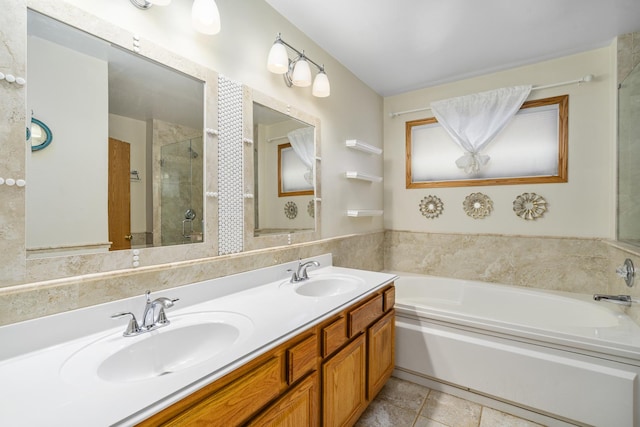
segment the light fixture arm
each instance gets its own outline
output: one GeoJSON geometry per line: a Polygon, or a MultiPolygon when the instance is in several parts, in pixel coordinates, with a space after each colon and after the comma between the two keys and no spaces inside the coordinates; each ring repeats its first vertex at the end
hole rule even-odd
{"type": "MultiPolygon", "coordinates": [[[[276,38],[276,42],[280,42],[281,43],[293,51],[298,55],[298,57],[304,57],[307,61],[311,63],[316,67],[317,67],[319,71],[323,71],[324,73],[324,65],[319,65],[314,61],[307,56],[302,50],[302,52],[298,50],[286,42],[281,38],[281,33],[278,33],[278,34],[276,38]]],[[[133,1],[135,0],[130,0],[133,1]]]]}
{"type": "Polygon", "coordinates": [[[136,7],[143,10],[146,10],[153,6],[153,4],[147,0],[130,0],[131,3],[136,7]]]}

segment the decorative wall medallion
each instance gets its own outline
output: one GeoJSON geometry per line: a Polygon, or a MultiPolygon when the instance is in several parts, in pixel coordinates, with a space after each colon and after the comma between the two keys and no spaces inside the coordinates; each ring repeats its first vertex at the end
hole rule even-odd
{"type": "Polygon", "coordinates": [[[487,195],[477,192],[479,193],[473,193],[468,195],[463,202],[463,208],[466,214],[471,217],[475,219],[481,219],[489,215],[493,209],[493,204],[491,199],[487,195]]]}
{"type": "Polygon", "coordinates": [[[310,217],[315,218],[315,205],[314,200],[310,200],[307,206],[307,211],[310,217]]]}
{"type": "Polygon", "coordinates": [[[285,204],[284,211],[287,218],[292,219],[296,218],[298,211],[297,205],[294,202],[290,201],[285,204]]]}
{"type": "Polygon", "coordinates": [[[547,203],[545,199],[535,193],[524,193],[518,196],[517,196],[513,203],[513,209],[516,215],[526,220],[534,220],[542,216],[547,209],[547,203]]]}
{"type": "Polygon", "coordinates": [[[443,203],[439,197],[430,195],[423,198],[419,205],[422,215],[430,219],[437,218],[443,211],[443,203]]]}

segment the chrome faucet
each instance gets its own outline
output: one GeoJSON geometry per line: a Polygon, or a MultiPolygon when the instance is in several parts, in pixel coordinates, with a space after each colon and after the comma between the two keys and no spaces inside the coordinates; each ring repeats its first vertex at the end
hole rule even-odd
{"type": "Polygon", "coordinates": [[[174,303],[179,300],[178,298],[174,299],[170,299],[165,297],[161,297],[151,301],[150,296],[150,291],[146,291],[146,302],[141,324],[139,324],[134,314],[130,312],[125,312],[117,313],[111,316],[114,319],[129,315],[131,316],[129,323],[123,335],[124,337],[135,336],[148,331],[154,330],[167,325],[170,323],[166,316],[165,309],[173,307],[174,303]],[[159,305],[159,309],[156,315],[156,309],[159,305]]]}
{"type": "Polygon", "coordinates": [[[631,306],[633,301],[630,295],[614,295],[594,294],[593,298],[597,301],[605,300],[604,301],[613,303],[626,306],[631,306]]]}
{"type": "Polygon", "coordinates": [[[314,260],[310,261],[303,263],[299,262],[297,270],[293,272],[292,276],[290,280],[291,283],[297,283],[309,279],[307,272],[308,267],[312,266],[319,267],[320,263],[314,260]]]}

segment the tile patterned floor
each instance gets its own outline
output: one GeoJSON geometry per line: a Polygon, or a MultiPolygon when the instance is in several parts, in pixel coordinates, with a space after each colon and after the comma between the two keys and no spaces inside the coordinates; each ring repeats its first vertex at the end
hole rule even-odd
{"type": "Polygon", "coordinates": [[[440,392],[406,381],[392,377],[387,383],[356,424],[356,427],[542,427],[539,424],[520,418],[447,394],[440,392]]]}

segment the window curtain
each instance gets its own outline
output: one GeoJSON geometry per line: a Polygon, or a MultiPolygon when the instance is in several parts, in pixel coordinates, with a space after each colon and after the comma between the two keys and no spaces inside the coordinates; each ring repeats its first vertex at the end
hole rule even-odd
{"type": "Polygon", "coordinates": [[[531,91],[531,85],[509,87],[455,98],[432,102],[430,106],[437,120],[459,146],[465,151],[464,155],[456,160],[457,167],[464,170],[468,174],[478,173],[482,167],[488,163],[490,157],[480,153],[506,125],[519,110],[531,91]]]}
{"type": "Polygon", "coordinates": [[[310,184],[313,185],[313,170],[315,162],[314,135],[314,127],[305,127],[289,132],[287,135],[294,151],[298,157],[307,168],[307,170],[304,175],[305,180],[310,184]]]}

